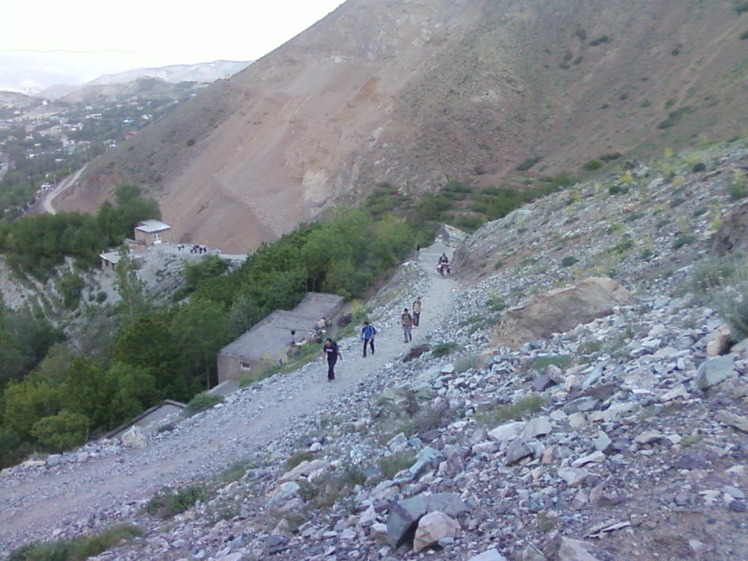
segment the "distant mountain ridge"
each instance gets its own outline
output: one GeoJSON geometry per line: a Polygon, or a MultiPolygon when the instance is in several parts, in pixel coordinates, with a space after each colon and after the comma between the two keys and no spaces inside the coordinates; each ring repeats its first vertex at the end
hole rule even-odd
{"type": "Polygon", "coordinates": [[[452,180],[479,188],[566,171],[575,175],[616,161],[713,139],[724,139],[743,134],[748,124],[745,83],[748,75],[745,34],[748,16],[733,0],[629,0],[548,2],[544,0],[349,0],[321,21],[230,79],[215,82],[117,150],[109,152],[93,164],[61,203],[66,209],[95,210],[121,180],[136,183],[159,200],[164,217],[182,242],[204,243],[231,252],[247,252],[338,204],[363,200],[377,184],[387,183],[410,195],[436,191],[452,180]]]}
{"type": "Polygon", "coordinates": [[[195,64],[185,64],[146,68],[125,69],[121,72],[107,73],[112,67],[112,63],[104,57],[95,58],[78,54],[52,52],[48,53],[36,53],[28,51],[0,52],[0,91],[9,91],[53,99],[65,96],[83,86],[90,85],[105,85],[126,83],[142,77],[155,77],[171,83],[187,81],[206,83],[235,74],[248,66],[252,62],[221,60],[195,64]]]}

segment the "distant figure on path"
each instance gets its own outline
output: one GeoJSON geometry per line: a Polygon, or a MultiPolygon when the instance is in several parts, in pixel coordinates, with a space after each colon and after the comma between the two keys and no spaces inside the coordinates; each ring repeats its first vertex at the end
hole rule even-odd
{"type": "Polygon", "coordinates": [[[421,298],[422,297],[418,296],[413,303],[412,308],[413,327],[419,327],[421,308],[422,310],[422,303],[421,298]]]}
{"type": "Polygon", "coordinates": [[[323,357],[326,358],[328,366],[328,381],[333,381],[335,377],[334,367],[338,359],[341,355],[337,343],[330,338],[327,338],[323,347],[323,357]]]}
{"type": "Polygon", "coordinates": [[[367,357],[367,344],[370,348],[372,356],[375,353],[374,338],[377,332],[376,328],[367,321],[365,321],[362,330],[363,352],[363,357],[367,357]]]}
{"type": "Polygon", "coordinates": [[[411,332],[413,324],[413,319],[407,308],[405,308],[401,316],[401,323],[403,330],[404,337],[404,341],[406,344],[412,341],[412,334],[411,332]]]}

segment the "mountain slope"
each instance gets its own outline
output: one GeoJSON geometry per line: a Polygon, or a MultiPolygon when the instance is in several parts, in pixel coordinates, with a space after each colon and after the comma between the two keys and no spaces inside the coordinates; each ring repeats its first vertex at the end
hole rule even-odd
{"type": "Polygon", "coordinates": [[[476,185],[495,185],[530,157],[540,162],[530,171],[545,174],[577,170],[589,160],[689,144],[700,134],[724,139],[741,133],[745,125],[746,44],[741,38],[748,16],[738,14],[735,3],[723,0],[610,1],[571,0],[560,5],[539,0],[487,1],[350,0],[325,19],[227,81],[218,82],[121,149],[102,158],[65,201],[66,208],[92,210],[110,195],[114,184],[124,180],[141,184],[160,200],[164,216],[184,242],[202,242],[229,251],[247,251],[317,216],[327,206],[361,199],[376,183],[389,182],[408,192],[434,191],[451,178],[476,185]]]}

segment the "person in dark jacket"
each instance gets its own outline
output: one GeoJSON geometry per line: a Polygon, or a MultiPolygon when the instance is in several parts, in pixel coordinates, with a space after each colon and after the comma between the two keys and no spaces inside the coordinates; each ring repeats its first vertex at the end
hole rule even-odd
{"type": "Polygon", "coordinates": [[[334,368],[337,361],[341,356],[338,344],[330,338],[327,338],[322,350],[323,354],[327,361],[328,367],[328,381],[333,381],[335,378],[334,368]]]}

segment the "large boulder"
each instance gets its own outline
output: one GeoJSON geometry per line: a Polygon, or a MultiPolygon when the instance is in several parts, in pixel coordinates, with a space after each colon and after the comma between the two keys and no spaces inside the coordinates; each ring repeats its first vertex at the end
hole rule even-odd
{"type": "Polygon", "coordinates": [[[459,533],[461,528],[458,522],[440,511],[436,511],[427,514],[420,519],[415,533],[413,547],[414,551],[418,552],[426,548],[439,543],[439,541],[445,538],[455,538],[459,533]]]}
{"type": "Polygon", "coordinates": [[[398,547],[414,538],[418,522],[426,513],[438,511],[448,516],[453,517],[468,511],[468,507],[456,493],[440,493],[431,495],[421,495],[395,502],[390,504],[387,522],[387,530],[389,542],[392,547],[398,547]]]}
{"type": "Polygon", "coordinates": [[[722,256],[732,253],[745,252],[748,248],[748,203],[743,203],[732,211],[715,234],[712,243],[712,249],[717,255],[722,256]]]}
{"type": "Polygon", "coordinates": [[[546,294],[533,296],[523,305],[506,310],[499,325],[493,329],[492,342],[495,346],[506,346],[512,348],[517,348],[525,343],[549,337],[554,333],[565,333],[577,326],[612,313],[615,307],[632,303],[632,297],[629,291],[610,278],[594,277],[583,280],[572,286],[552,291],[546,294]]]}

